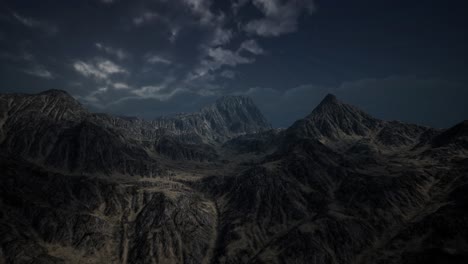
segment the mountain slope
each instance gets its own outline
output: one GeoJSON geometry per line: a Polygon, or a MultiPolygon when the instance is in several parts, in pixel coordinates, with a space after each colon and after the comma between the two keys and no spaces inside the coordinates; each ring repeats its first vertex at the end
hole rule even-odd
{"type": "Polygon", "coordinates": [[[50,90],[51,95],[0,97],[3,138],[0,150],[0,263],[305,263],[384,263],[388,264],[447,263],[468,263],[468,206],[468,155],[466,121],[445,131],[394,121],[379,120],[354,107],[341,102],[330,95],[310,114],[285,130],[272,130],[250,100],[242,97],[226,97],[196,113],[163,118],[151,121],[89,113],[70,99],[56,100],[62,93],[50,90]],[[36,109],[54,109],[42,112],[36,109]]]}
{"type": "Polygon", "coordinates": [[[344,150],[352,148],[357,145],[365,144],[375,146],[380,149],[386,151],[398,151],[404,148],[412,148],[425,139],[424,136],[428,136],[437,132],[434,129],[417,125],[404,123],[397,121],[385,121],[377,119],[373,117],[353,106],[340,102],[334,95],[328,94],[316,108],[306,117],[294,123],[285,133],[291,138],[313,138],[337,150],[339,149],[344,150]]]}
{"type": "MultiPolygon", "coordinates": [[[[424,133],[438,133],[427,128],[398,122],[380,121],[354,108],[343,104],[328,96],[308,117],[297,122],[286,131],[286,135],[276,152],[246,169],[236,172],[223,181],[216,177],[206,178],[199,186],[216,197],[224,220],[221,224],[218,255],[221,263],[427,263],[463,263],[468,260],[468,230],[463,224],[468,216],[462,208],[466,207],[467,194],[461,194],[468,184],[468,150],[453,156],[451,147],[439,149],[439,155],[428,159],[421,156],[421,148],[432,148],[424,133]],[[356,146],[359,143],[376,151],[358,152],[352,148],[345,152],[339,146],[356,146]],[[399,145],[399,151],[389,151],[388,143],[399,145]],[[390,136],[381,136],[384,130],[390,130],[390,136]]],[[[458,138],[464,138],[464,129],[458,126],[438,134],[444,138],[458,138]]]]}
{"type": "Polygon", "coordinates": [[[328,94],[309,116],[295,123],[291,129],[298,135],[313,137],[318,139],[343,140],[349,137],[356,137],[368,135],[372,131],[377,129],[380,125],[380,121],[374,118],[354,107],[340,102],[337,99],[334,95],[328,94]]]}
{"type": "Polygon", "coordinates": [[[214,146],[239,135],[268,130],[270,126],[260,112],[249,98],[232,96],[219,99],[213,105],[203,108],[200,112],[167,118],[161,118],[149,121],[133,118],[114,117],[109,115],[89,113],[72,97],[62,90],[49,90],[36,95],[16,94],[7,94],[0,97],[1,120],[0,125],[0,149],[11,155],[21,156],[34,163],[54,167],[55,169],[85,173],[123,174],[151,176],[160,174],[164,168],[163,164],[155,159],[158,156],[172,160],[179,159],[194,161],[203,161],[214,160],[218,157],[214,146]]]}
{"type": "Polygon", "coordinates": [[[250,98],[241,96],[224,96],[211,105],[204,107],[199,112],[183,114],[179,114],[171,117],[163,117],[152,120],[144,120],[136,118],[121,118],[104,115],[96,116],[107,124],[114,127],[121,128],[130,133],[131,136],[141,140],[152,140],[158,137],[162,134],[170,134],[188,142],[222,143],[228,139],[241,135],[269,130],[271,126],[266,120],[250,98]]]}

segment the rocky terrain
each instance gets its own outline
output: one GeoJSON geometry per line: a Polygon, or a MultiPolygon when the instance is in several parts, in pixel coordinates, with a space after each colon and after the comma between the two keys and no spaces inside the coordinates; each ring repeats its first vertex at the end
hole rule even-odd
{"type": "Polygon", "coordinates": [[[0,102],[0,263],[317,263],[468,263],[468,122],[464,121],[451,128],[442,130],[394,121],[379,120],[329,95],[307,116],[286,129],[273,129],[248,97],[224,97],[197,112],[149,120],[91,113],[64,91],[50,90],[39,94],[1,94],[0,102]]]}

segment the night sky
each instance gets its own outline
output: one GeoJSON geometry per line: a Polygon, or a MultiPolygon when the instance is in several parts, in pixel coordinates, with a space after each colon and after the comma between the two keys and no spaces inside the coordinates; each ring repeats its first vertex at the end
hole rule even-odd
{"type": "Polygon", "coordinates": [[[0,0],[0,92],[36,93],[48,89],[64,89],[93,111],[148,118],[180,112],[191,112],[223,95],[233,94],[250,96],[274,126],[285,127],[308,114],[327,93],[335,93],[341,100],[354,104],[378,118],[404,121],[437,127],[448,127],[468,118],[468,40],[468,1],[394,0],[289,0],[238,0],[226,1],[204,0],[89,0],[60,1],[0,0]]]}

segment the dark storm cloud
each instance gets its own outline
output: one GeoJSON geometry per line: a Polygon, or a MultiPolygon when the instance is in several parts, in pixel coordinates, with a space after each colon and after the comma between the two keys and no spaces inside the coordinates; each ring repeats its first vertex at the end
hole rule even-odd
{"type": "MultiPolygon", "coordinates": [[[[222,94],[219,89],[223,86],[216,83],[217,79],[225,74],[221,75],[223,68],[252,63],[256,60],[253,56],[260,55],[263,51],[259,44],[252,39],[242,43],[243,38],[236,29],[227,25],[234,19],[220,9],[216,10],[212,8],[212,1],[206,0],[182,0],[168,2],[162,1],[154,5],[150,2],[143,2],[142,6],[131,17],[128,30],[135,31],[154,26],[163,26],[162,31],[166,31],[166,40],[170,43],[168,49],[160,49],[156,47],[142,55],[139,62],[143,67],[128,66],[125,71],[129,75],[139,76],[141,72],[155,71],[164,72],[164,78],[155,78],[150,82],[142,83],[130,77],[124,85],[115,85],[117,74],[108,74],[99,67],[103,62],[88,63],[78,60],[74,62],[74,68],[84,76],[93,78],[107,89],[100,87],[86,95],[79,97],[84,100],[91,99],[90,104],[96,104],[95,95],[97,91],[100,95],[99,106],[110,104],[114,105],[136,97],[169,100],[173,95],[186,90],[202,95],[222,94]],[[178,38],[190,37],[191,32],[196,32],[199,38],[191,39],[193,43],[191,58],[179,58],[177,54],[179,50],[177,41],[186,41],[178,38]],[[105,94],[110,95],[112,90],[117,87],[127,88],[128,94],[123,97],[105,100],[105,94]],[[237,48],[231,43],[235,38],[237,42],[241,41],[237,48]],[[240,53],[244,51],[249,51],[250,55],[240,53]],[[185,12],[185,16],[180,16],[181,10],[185,12]]],[[[109,55],[117,56],[120,60],[132,56],[131,51],[127,51],[97,42],[96,47],[109,55]]],[[[234,74],[228,75],[233,78],[234,74]]],[[[92,60],[97,61],[94,57],[92,60]]]]}
{"type": "Polygon", "coordinates": [[[444,126],[466,117],[466,109],[459,98],[466,93],[466,31],[463,26],[467,19],[462,11],[465,4],[447,4],[431,1],[416,3],[399,0],[378,2],[368,0],[350,1],[272,0],[239,0],[225,1],[203,0],[135,0],[33,1],[19,0],[0,3],[0,81],[2,92],[36,92],[51,88],[65,89],[87,106],[97,111],[152,117],[168,113],[197,110],[203,104],[225,94],[244,94],[252,96],[275,126],[285,126],[308,113],[326,92],[333,92],[346,101],[355,103],[379,117],[409,121],[439,126],[444,126]],[[443,119],[440,112],[451,118],[443,119]]]}
{"type": "MultiPolygon", "coordinates": [[[[237,75],[233,69],[242,65],[256,63],[256,57],[266,52],[258,41],[247,35],[247,25],[273,19],[279,26],[286,25],[288,29],[278,28],[283,33],[295,31],[299,14],[313,2],[297,1],[286,2],[276,1],[247,1],[219,4],[211,0],[143,1],[102,1],[86,2],[74,9],[82,10],[75,15],[84,17],[75,20],[52,13],[52,18],[72,27],[78,27],[78,35],[82,28],[91,27],[90,33],[81,34],[79,39],[80,45],[70,52],[63,46],[63,54],[54,54],[59,60],[58,76],[67,77],[68,84],[62,84],[66,89],[70,83],[81,85],[73,85],[72,94],[85,103],[104,110],[109,105],[115,105],[135,97],[168,100],[181,91],[187,91],[204,96],[218,96],[226,93],[227,80],[234,80],[237,75]],[[250,8],[258,9],[259,14],[244,19],[239,17],[240,10],[250,8]],[[102,21],[117,21],[114,25],[102,23],[97,24],[92,11],[102,14],[102,21]],[[92,12],[90,17],[86,12],[92,12]],[[153,42],[153,47],[147,44],[153,42]],[[128,38],[135,38],[132,42],[128,38]],[[280,12],[286,16],[281,17],[280,12]]],[[[55,76],[46,61],[30,65],[21,71],[38,77],[51,79],[55,76]]],[[[27,27],[46,29],[47,24],[36,18],[17,15],[16,11],[10,11],[14,18],[27,27]]],[[[66,42],[66,36],[57,35],[57,39],[66,42]]],[[[38,47],[27,47],[29,53],[38,47]]],[[[11,10],[15,9],[12,3],[11,10]]]]}
{"type": "Polygon", "coordinates": [[[252,0],[252,2],[264,15],[264,17],[259,19],[254,19],[250,21],[245,25],[245,29],[247,32],[257,34],[261,36],[279,36],[286,33],[290,33],[296,31],[298,26],[298,19],[303,12],[312,13],[315,9],[314,2],[309,0],[279,1],[281,0],[252,0]]]}
{"type": "Polygon", "coordinates": [[[214,2],[207,0],[182,0],[167,2],[163,1],[156,3],[143,1],[141,6],[132,12],[131,18],[126,26],[128,31],[134,32],[147,28],[162,27],[158,30],[166,32],[166,48],[160,48],[148,49],[144,55],[132,54],[132,50],[113,46],[99,42],[94,43],[98,50],[104,53],[87,59],[77,59],[72,63],[75,71],[96,83],[95,89],[90,91],[86,94],[77,94],[79,98],[87,103],[104,109],[109,105],[115,105],[128,100],[138,98],[170,100],[172,96],[182,91],[189,91],[203,96],[223,94],[224,85],[216,81],[220,79],[235,79],[233,71],[225,68],[234,68],[239,65],[255,63],[255,57],[263,54],[264,50],[255,39],[248,38],[231,23],[235,20],[230,10],[225,10],[212,8],[214,2]],[[191,38],[193,52],[189,58],[180,58],[181,48],[177,45],[187,40],[178,38],[191,38]],[[149,82],[141,83],[142,76],[149,72],[156,73],[149,82]],[[120,60],[120,64],[103,58],[106,54],[120,60]],[[127,94],[121,92],[117,99],[112,91],[116,89],[126,90],[127,94]],[[107,71],[102,67],[107,66],[111,67],[112,72],[107,71]],[[128,62],[123,61],[131,57],[134,61],[128,62]],[[126,73],[127,78],[122,78],[121,73],[126,73]],[[180,16],[181,10],[185,12],[185,16],[180,16]],[[194,32],[199,36],[191,36],[194,32]],[[156,76],[161,73],[161,77],[156,76]]]}

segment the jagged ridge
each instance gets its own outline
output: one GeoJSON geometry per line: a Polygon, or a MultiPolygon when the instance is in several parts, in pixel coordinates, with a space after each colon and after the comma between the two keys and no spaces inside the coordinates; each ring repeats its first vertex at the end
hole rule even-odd
{"type": "Polygon", "coordinates": [[[35,95],[21,94],[6,94],[0,96],[1,123],[0,132],[0,148],[10,154],[23,157],[33,162],[63,170],[85,173],[101,172],[107,174],[115,173],[150,176],[162,174],[164,165],[155,160],[155,156],[163,156],[172,159],[182,159],[196,161],[207,161],[216,159],[218,155],[213,147],[239,135],[269,130],[270,126],[251,100],[247,97],[233,96],[222,97],[212,105],[203,108],[200,112],[172,117],[165,117],[148,121],[136,118],[128,118],[116,117],[104,114],[96,114],[86,111],[81,104],[63,90],[49,90],[35,95]]]}
{"type": "Polygon", "coordinates": [[[355,107],[341,102],[333,94],[328,94],[316,108],[306,117],[294,123],[285,133],[291,138],[313,138],[329,146],[336,145],[335,147],[347,149],[364,141],[378,145],[378,147],[387,150],[402,148],[410,148],[415,146],[423,140],[423,136],[436,133],[434,129],[422,126],[395,121],[385,121],[375,118],[355,107]]]}

